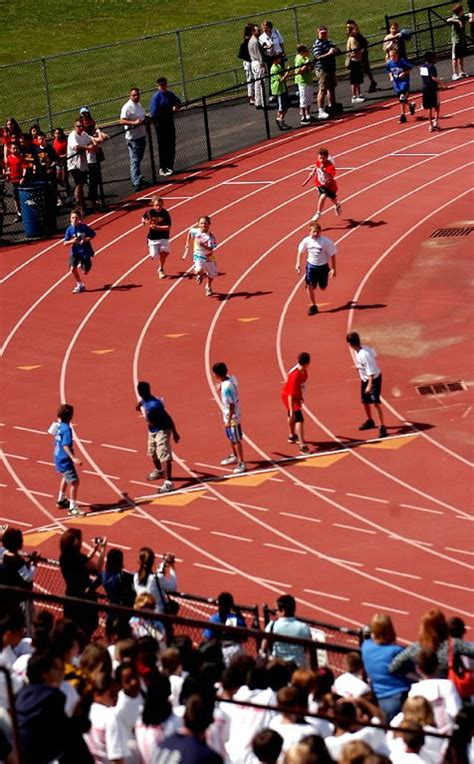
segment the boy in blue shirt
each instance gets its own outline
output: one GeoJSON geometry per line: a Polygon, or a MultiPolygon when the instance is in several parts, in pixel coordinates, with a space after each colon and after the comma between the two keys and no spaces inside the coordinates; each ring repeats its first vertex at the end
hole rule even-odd
{"type": "Polygon", "coordinates": [[[406,111],[407,105],[412,116],[416,107],[414,102],[409,102],[410,76],[410,71],[413,67],[409,62],[399,56],[398,50],[393,48],[389,53],[389,58],[385,67],[389,74],[393,88],[399,100],[401,113],[398,121],[402,124],[407,122],[406,111]]]}
{"type": "Polygon", "coordinates": [[[77,269],[80,267],[84,275],[88,274],[92,266],[92,257],[95,255],[90,241],[96,236],[95,231],[82,222],[82,213],[78,210],[72,210],[70,217],[70,224],[66,229],[63,244],[67,246],[71,245],[71,252],[69,260],[69,265],[72,275],[76,282],[76,285],[72,291],[76,294],[85,291],[86,288],[77,269]]]}
{"type": "Polygon", "coordinates": [[[64,404],[59,407],[57,415],[58,421],[52,424],[48,431],[55,439],[54,462],[56,469],[61,475],[60,487],[56,507],[63,509],[69,509],[68,514],[74,516],[80,516],[86,514],[78,508],[77,499],[79,480],[75,465],[81,465],[82,461],[74,456],[72,429],[70,423],[73,417],[74,410],[72,405],[64,404]],[[70,497],[68,501],[66,494],[68,485],[70,489],[70,497]]]}

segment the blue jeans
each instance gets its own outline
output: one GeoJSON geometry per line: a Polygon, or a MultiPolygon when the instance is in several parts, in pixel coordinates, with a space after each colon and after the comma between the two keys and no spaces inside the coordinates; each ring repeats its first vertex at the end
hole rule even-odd
{"type": "Polygon", "coordinates": [[[140,165],[143,158],[146,146],[146,136],[127,141],[130,163],[130,174],[132,183],[134,186],[138,186],[142,180],[140,165]]]}
{"type": "Polygon", "coordinates": [[[389,723],[401,710],[403,704],[407,697],[408,691],[404,691],[388,697],[378,698],[378,705],[383,710],[387,717],[387,723],[389,723]]]}

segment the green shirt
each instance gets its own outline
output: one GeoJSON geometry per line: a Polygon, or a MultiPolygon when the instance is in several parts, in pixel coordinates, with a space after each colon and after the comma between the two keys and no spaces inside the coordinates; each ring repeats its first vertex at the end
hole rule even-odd
{"type": "Polygon", "coordinates": [[[281,75],[283,75],[285,71],[283,65],[274,63],[271,68],[270,72],[271,76],[271,93],[276,96],[284,94],[286,91],[286,85],[284,80],[281,80],[281,75]]]}
{"type": "Polygon", "coordinates": [[[310,63],[309,57],[301,54],[297,54],[295,58],[294,67],[295,65],[295,83],[298,85],[307,85],[311,84],[313,79],[313,75],[311,69],[303,73],[297,73],[298,69],[303,66],[310,63]]]}
{"type": "Polygon", "coordinates": [[[451,24],[451,40],[453,44],[466,44],[465,22],[470,18],[467,14],[460,14],[453,13],[451,17],[458,20],[462,22],[462,25],[456,24],[451,24]]]}

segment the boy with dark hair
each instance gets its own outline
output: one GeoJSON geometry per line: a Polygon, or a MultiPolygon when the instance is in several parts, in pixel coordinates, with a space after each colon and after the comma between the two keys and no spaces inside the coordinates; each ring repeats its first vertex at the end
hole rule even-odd
{"type": "Polygon", "coordinates": [[[252,749],[260,764],[276,764],[282,751],[283,743],[283,737],[277,732],[268,728],[262,730],[255,735],[252,741],[252,749]]]}
{"type": "Polygon", "coordinates": [[[303,396],[303,392],[308,376],[308,367],[310,363],[310,353],[303,352],[298,355],[297,364],[291,368],[287,375],[287,379],[282,389],[281,396],[283,404],[287,412],[289,433],[288,436],[288,442],[294,444],[299,443],[301,453],[306,453],[310,450],[305,443],[304,434],[304,419],[302,410],[303,396]]]}
{"type": "Polygon", "coordinates": [[[439,78],[435,64],[436,60],[434,53],[430,52],[426,52],[424,58],[424,62],[420,67],[420,75],[422,82],[422,102],[423,108],[429,111],[429,131],[432,132],[440,130],[438,124],[440,108],[439,97],[439,88],[443,87],[442,82],[439,78]]]}
{"type": "Polygon", "coordinates": [[[286,82],[289,72],[285,70],[282,61],[282,54],[275,54],[270,71],[271,78],[270,79],[271,95],[277,98],[277,106],[278,110],[276,120],[277,126],[281,131],[291,129],[285,122],[285,117],[287,113],[289,105],[289,99],[286,82]]]}
{"type": "Polygon", "coordinates": [[[223,410],[225,433],[230,443],[232,450],[232,454],[221,461],[221,465],[225,466],[233,464],[237,465],[233,471],[237,474],[247,471],[243,455],[240,403],[237,379],[233,376],[228,374],[228,370],[226,364],[222,362],[218,362],[213,365],[212,370],[217,381],[216,389],[220,392],[223,410]]]}
{"type": "Polygon", "coordinates": [[[223,764],[223,758],[205,743],[205,733],[207,729],[213,722],[213,703],[198,694],[188,696],[184,717],[184,727],[177,732],[165,738],[154,752],[153,764],[169,764],[173,761],[178,762],[193,762],[193,764],[223,764]]]}
{"type": "Polygon", "coordinates": [[[312,220],[317,222],[321,216],[325,204],[326,198],[330,199],[333,203],[336,216],[341,215],[341,205],[337,198],[338,185],[335,179],[336,169],[333,159],[330,155],[327,148],[321,147],[318,151],[317,160],[303,184],[303,188],[308,183],[311,178],[315,177],[315,184],[319,194],[317,210],[312,220]]]}
{"type": "Polygon", "coordinates": [[[56,507],[63,509],[69,509],[68,514],[75,516],[85,515],[83,511],[79,509],[77,502],[79,479],[75,465],[82,465],[81,459],[75,458],[73,444],[73,432],[70,424],[72,420],[74,412],[73,406],[69,404],[62,404],[58,410],[57,417],[58,421],[53,423],[47,431],[55,438],[54,461],[56,469],[61,475],[61,480],[56,507]],[[66,494],[69,485],[70,495],[68,500],[66,494]]]}
{"type": "Polygon", "coordinates": [[[165,278],[165,274],[164,267],[168,256],[170,252],[170,242],[171,216],[164,206],[164,201],[162,197],[158,195],[152,195],[152,208],[146,211],[142,218],[142,225],[148,225],[148,232],[147,237],[149,257],[153,259],[159,258],[159,266],[157,272],[160,279],[165,278]]]}
{"type": "Polygon", "coordinates": [[[385,67],[389,75],[395,93],[400,104],[400,116],[399,121],[401,125],[407,122],[406,111],[408,105],[410,115],[414,115],[416,107],[415,103],[409,100],[410,78],[410,70],[414,67],[407,61],[401,57],[397,48],[392,48],[389,52],[389,57],[385,67]]]}
{"type": "Polygon", "coordinates": [[[90,241],[97,235],[94,230],[82,222],[82,212],[77,209],[71,212],[70,217],[70,223],[65,232],[63,243],[66,246],[72,245],[69,261],[70,270],[76,284],[73,290],[74,294],[84,292],[86,288],[79,274],[78,269],[80,267],[84,275],[88,274],[91,269],[94,252],[90,241]]]}
{"type": "Polygon", "coordinates": [[[137,391],[140,399],[136,407],[136,411],[141,411],[147,423],[148,429],[148,454],[151,458],[155,469],[147,476],[147,480],[154,481],[165,473],[165,480],[158,493],[167,493],[174,489],[172,478],[172,464],[173,456],[171,448],[171,434],[176,444],[180,441],[180,436],[171,417],[165,409],[163,401],[152,395],[149,382],[142,381],[137,384],[137,391]]]}
{"type": "Polygon", "coordinates": [[[362,345],[358,332],[350,332],[346,337],[347,342],[353,350],[356,364],[361,380],[361,399],[367,418],[367,419],[358,429],[362,431],[375,428],[375,423],[372,417],[371,406],[374,405],[380,422],[379,435],[382,438],[387,436],[387,430],[384,423],[383,412],[380,400],[380,396],[382,384],[382,374],[376,360],[377,354],[374,349],[366,345],[362,345]]]}

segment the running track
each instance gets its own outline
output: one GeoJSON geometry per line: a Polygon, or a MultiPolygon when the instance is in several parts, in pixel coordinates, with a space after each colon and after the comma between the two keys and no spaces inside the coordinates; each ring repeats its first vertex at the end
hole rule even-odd
{"type": "Polygon", "coordinates": [[[180,561],[180,589],[208,595],[229,588],[241,602],[271,602],[283,590],[297,597],[300,613],[348,625],[366,623],[375,609],[392,612],[401,637],[413,638],[419,615],[433,603],[472,622],[472,374],[471,238],[430,238],[435,229],[472,225],[472,147],[468,109],[472,104],[469,82],[461,82],[443,93],[443,132],[429,135],[425,121],[413,120],[399,130],[394,104],[295,132],[191,172],[160,188],[173,217],[173,246],[168,279],[159,282],[148,259],[140,219],[147,200],[133,200],[95,220],[97,255],[85,295],[71,295],[72,280],[63,272],[67,254],[58,239],[2,251],[2,328],[3,376],[1,497],[3,521],[14,521],[24,529],[27,547],[57,557],[58,535],[69,523],[84,526],[85,540],[106,532],[110,543],[122,546],[132,568],[138,546],[147,543],[159,551],[174,551],[180,561]],[[337,277],[320,300],[320,315],[307,318],[305,293],[294,270],[296,247],[314,210],[315,191],[301,185],[318,145],[327,145],[336,159],[343,212],[337,219],[329,209],[322,217],[323,230],[339,244],[337,277]],[[163,395],[183,437],[176,451],[177,494],[157,498],[149,482],[143,421],[134,411],[136,381],[149,378],[155,392],[163,395]],[[80,499],[104,510],[72,521],[54,507],[58,480],[51,465],[51,438],[45,434],[60,400],[74,402],[76,443],[82,459],[80,499]],[[390,438],[358,443],[361,417],[356,374],[344,338],[352,327],[378,349],[385,380],[384,398],[390,438]],[[225,360],[240,381],[249,474],[229,479],[218,461],[226,454],[220,411],[210,371],[215,360],[225,360]],[[312,457],[292,460],[279,393],[282,377],[302,349],[313,355],[306,401],[307,436],[316,449],[312,457]],[[210,214],[219,241],[217,295],[210,299],[186,275],[181,257],[186,230],[199,214],[210,214]],[[420,397],[415,385],[454,380],[466,381],[466,389],[449,395],[420,397]],[[127,511],[113,511],[125,493],[130,497],[127,511]]]}

